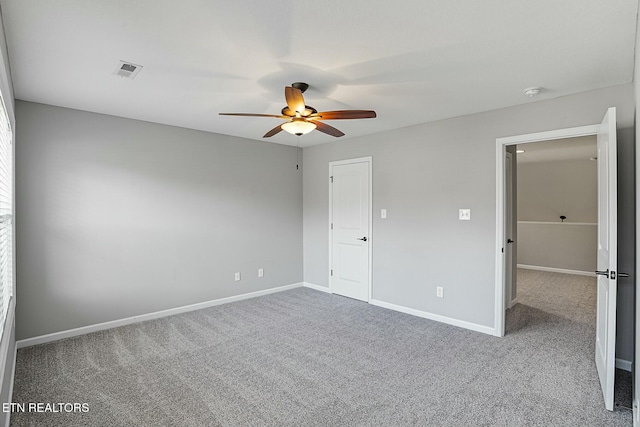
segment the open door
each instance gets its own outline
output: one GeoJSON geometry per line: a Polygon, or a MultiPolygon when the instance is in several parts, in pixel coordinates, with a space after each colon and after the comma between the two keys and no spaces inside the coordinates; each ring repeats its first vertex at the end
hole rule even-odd
{"type": "Polygon", "coordinates": [[[616,108],[609,108],[602,122],[597,135],[598,198],[598,217],[597,290],[597,311],[595,360],[604,398],[606,409],[613,411],[614,403],[615,354],[616,332],[617,272],[617,170],[616,147],[616,108]]]}

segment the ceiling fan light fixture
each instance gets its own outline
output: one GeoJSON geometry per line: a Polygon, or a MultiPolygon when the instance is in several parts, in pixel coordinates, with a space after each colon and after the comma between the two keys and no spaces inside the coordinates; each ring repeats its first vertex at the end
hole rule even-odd
{"type": "Polygon", "coordinates": [[[308,133],[317,128],[316,124],[305,120],[292,120],[292,121],[282,124],[281,127],[283,130],[291,134],[300,136],[308,133]]]}

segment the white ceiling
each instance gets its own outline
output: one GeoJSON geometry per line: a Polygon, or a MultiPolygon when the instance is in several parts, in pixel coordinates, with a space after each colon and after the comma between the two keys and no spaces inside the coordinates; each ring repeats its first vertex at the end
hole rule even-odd
{"type": "MultiPolygon", "coordinates": [[[[120,0],[98,1],[74,0],[1,0],[16,98],[25,100],[261,140],[264,133],[278,124],[277,119],[222,117],[217,112],[278,113],[284,105],[284,86],[302,80],[312,85],[304,95],[308,104],[320,110],[347,109],[375,109],[379,115],[377,119],[328,122],[346,133],[343,139],[466,114],[506,107],[632,81],[637,0],[585,0],[575,1],[539,0],[418,0],[390,1],[376,0],[274,1],[244,0],[120,0]],[[134,80],[121,79],[113,74],[121,59],[145,66],[134,80]],[[523,95],[524,88],[541,85],[546,90],[533,101],[523,95]]],[[[301,138],[302,146],[330,142],[335,138],[315,131],[301,138]]],[[[295,145],[298,138],[282,132],[269,141],[295,145]]]]}
{"type": "Polygon", "coordinates": [[[597,155],[597,139],[595,135],[578,137],[531,143],[519,145],[517,148],[526,152],[517,154],[517,163],[545,162],[567,160],[575,160],[588,161],[597,155]]]}

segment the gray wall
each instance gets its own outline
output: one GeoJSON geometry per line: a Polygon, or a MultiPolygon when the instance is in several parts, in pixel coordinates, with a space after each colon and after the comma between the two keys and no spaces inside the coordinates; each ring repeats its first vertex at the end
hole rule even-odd
{"type": "Polygon", "coordinates": [[[518,221],[532,221],[561,222],[560,215],[567,216],[566,222],[597,223],[597,163],[588,159],[582,160],[566,160],[535,162],[519,162],[518,177],[518,221]]]}
{"type": "Polygon", "coordinates": [[[635,290],[636,276],[633,274],[635,270],[636,245],[635,203],[636,205],[635,176],[635,131],[633,127],[629,127],[622,129],[618,129],[617,159],[618,167],[618,271],[629,274],[629,278],[618,278],[617,283],[618,300],[617,311],[617,334],[616,357],[628,361],[632,361],[634,353],[635,290]]]}
{"type": "Polygon", "coordinates": [[[581,159],[529,162],[519,162],[518,179],[518,213],[520,222],[518,226],[520,237],[518,241],[519,252],[518,259],[519,264],[592,272],[596,270],[597,251],[597,163],[586,158],[581,159]],[[561,224],[560,214],[566,216],[565,225],[561,224]],[[578,225],[574,223],[589,223],[594,225],[578,225]]]}
{"type": "MultiPolygon", "coordinates": [[[[304,149],[304,280],[320,286],[328,286],[328,162],[364,156],[373,156],[373,298],[395,304],[490,327],[494,327],[496,221],[495,202],[496,188],[495,139],[501,137],[599,123],[610,105],[618,108],[619,129],[632,128],[634,110],[633,85],[627,84],[519,106],[445,120],[308,148],[304,149]],[[471,208],[471,221],[457,221],[458,208],[471,208]],[[435,286],[444,286],[445,299],[436,298],[435,286]],[[378,213],[381,208],[388,209],[388,219],[381,220],[378,213]]],[[[632,300],[620,300],[620,306],[631,303],[630,311],[621,310],[622,324],[632,323],[632,300]]],[[[633,146],[632,134],[622,131],[619,146],[633,146]]],[[[623,327],[618,338],[622,347],[633,338],[623,327]]],[[[623,173],[623,179],[633,179],[632,169],[623,173]]],[[[620,233],[629,233],[628,224],[621,223],[620,233]]],[[[620,258],[634,258],[633,252],[624,252],[620,258]]]]}
{"type": "Polygon", "coordinates": [[[17,100],[16,197],[19,220],[16,231],[18,284],[16,318],[18,340],[40,335],[294,283],[302,281],[302,194],[301,171],[296,170],[297,148],[26,102],[17,100]],[[234,283],[234,272],[242,272],[242,280],[234,283]],[[256,276],[259,267],[264,268],[264,279],[256,276]]]}
{"type": "Polygon", "coordinates": [[[518,264],[529,266],[547,267],[593,273],[596,269],[597,263],[597,224],[587,225],[568,223],[534,223],[520,222],[518,226],[518,264]]]}
{"type": "Polygon", "coordinates": [[[15,130],[15,107],[14,92],[7,48],[4,26],[0,15],[0,88],[13,129],[15,130]]]}

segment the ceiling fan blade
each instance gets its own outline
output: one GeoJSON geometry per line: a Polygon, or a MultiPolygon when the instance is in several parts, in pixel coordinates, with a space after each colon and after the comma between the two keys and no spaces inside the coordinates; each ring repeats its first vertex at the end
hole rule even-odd
{"type": "Polygon", "coordinates": [[[316,130],[327,134],[336,137],[340,137],[345,135],[344,133],[337,129],[331,126],[324,123],[317,121],[312,122],[316,125],[316,130]]]}
{"type": "Polygon", "coordinates": [[[263,138],[267,138],[273,136],[281,131],[282,131],[281,125],[279,125],[272,129],[263,136],[263,138]]]}
{"type": "Polygon", "coordinates": [[[247,113],[219,113],[219,115],[235,116],[256,117],[260,117],[281,118],[286,119],[290,118],[288,116],[280,115],[263,114],[247,113]]]}
{"type": "Polygon", "coordinates": [[[329,120],[354,119],[374,118],[377,117],[376,112],[371,110],[339,110],[333,111],[319,112],[308,117],[311,119],[318,118],[316,119],[329,120]]]}
{"type": "Polygon", "coordinates": [[[285,96],[287,104],[289,108],[292,112],[297,112],[303,114],[306,108],[304,99],[301,90],[288,86],[285,89],[285,96]]]}

